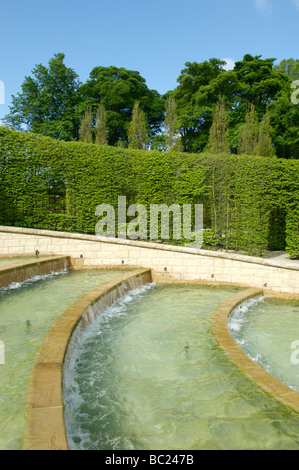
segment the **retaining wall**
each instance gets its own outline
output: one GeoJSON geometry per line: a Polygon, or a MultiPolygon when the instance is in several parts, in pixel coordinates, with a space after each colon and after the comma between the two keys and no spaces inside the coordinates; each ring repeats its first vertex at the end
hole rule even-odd
{"type": "Polygon", "coordinates": [[[126,266],[152,268],[153,281],[160,283],[184,282],[216,284],[231,284],[242,287],[252,287],[263,289],[265,295],[299,298],[299,262],[295,260],[275,260],[246,256],[232,253],[214,252],[213,251],[163,245],[158,243],[151,243],[70,233],[0,226],[0,255],[27,255],[34,254],[37,249],[42,256],[70,256],[73,268],[112,267],[126,266]]]}
{"type": "MultiPolygon", "coordinates": [[[[63,256],[55,256],[53,257],[47,257],[41,260],[40,261],[37,257],[36,261],[24,262],[10,266],[5,266],[0,268],[0,287],[5,287],[12,283],[17,282],[21,282],[34,277],[38,275],[40,276],[49,274],[52,272],[58,272],[62,270],[70,267],[70,258],[63,256]]],[[[1,251],[1,244],[0,249],[1,251]]]]}

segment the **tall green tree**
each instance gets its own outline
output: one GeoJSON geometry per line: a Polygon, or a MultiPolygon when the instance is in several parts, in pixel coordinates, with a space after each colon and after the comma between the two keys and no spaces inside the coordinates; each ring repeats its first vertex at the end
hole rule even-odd
{"type": "Polygon", "coordinates": [[[15,129],[19,130],[23,129],[58,139],[67,140],[77,139],[79,128],[79,116],[77,112],[78,98],[79,100],[78,91],[80,84],[78,77],[74,70],[68,67],[64,63],[65,55],[61,53],[57,53],[49,62],[47,67],[41,64],[36,65],[32,71],[32,76],[25,77],[23,84],[21,86],[21,92],[11,98],[10,112],[4,119],[6,124],[15,129]]]}
{"type": "MultiPolygon", "coordinates": [[[[179,84],[174,91],[178,115],[181,121],[183,150],[190,152],[202,152],[207,146],[215,107],[220,93],[226,97],[227,109],[230,119],[231,139],[230,146],[232,153],[237,153],[241,128],[245,120],[249,101],[255,106],[259,122],[266,112],[267,106],[271,105],[270,114],[272,123],[274,122],[273,113],[277,99],[290,84],[290,78],[281,70],[274,69],[274,58],[261,59],[263,57],[246,54],[241,61],[236,62],[234,70],[227,71],[223,68],[224,62],[218,59],[211,59],[202,63],[186,63],[186,68],[182,70],[181,74],[178,79],[179,84]]],[[[281,146],[278,142],[279,134],[276,130],[276,126],[273,126],[273,141],[279,156],[282,156],[281,146]]],[[[293,129],[292,141],[297,138],[293,129]]],[[[282,132],[287,135],[287,128],[282,132]]],[[[290,111],[291,115],[295,111],[290,111]]]]}
{"type": "Polygon", "coordinates": [[[291,58],[290,59],[286,59],[282,60],[279,64],[274,66],[274,70],[282,72],[293,80],[299,79],[299,59],[295,59],[291,58]]]}
{"type": "Polygon", "coordinates": [[[184,151],[193,152],[199,152],[203,151],[207,144],[209,136],[209,131],[212,121],[212,116],[213,108],[218,99],[219,90],[215,94],[210,88],[211,84],[222,73],[225,62],[214,58],[201,63],[192,62],[187,62],[185,66],[177,80],[179,84],[175,90],[173,95],[176,103],[178,116],[181,125],[182,145],[184,151]]]}
{"type": "Polygon", "coordinates": [[[159,132],[164,120],[164,101],[157,91],[149,89],[144,78],[136,71],[131,71],[124,68],[118,68],[114,66],[106,67],[99,66],[94,68],[91,72],[89,78],[86,83],[81,86],[79,92],[82,101],[93,102],[94,111],[98,108],[98,103],[101,102],[105,108],[107,115],[107,130],[108,128],[107,143],[110,145],[116,145],[119,140],[128,143],[128,131],[130,124],[135,101],[139,102],[140,107],[145,114],[149,125],[151,137],[159,132]]]}
{"type": "Polygon", "coordinates": [[[288,80],[286,76],[283,72],[274,70],[274,64],[275,58],[262,59],[261,56],[253,56],[247,53],[242,60],[235,63],[235,70],[241,87],[240,100],[239,102],[246,111],[248,101],[255,106],[256,111],[260,115],[266,112],[267,105],[272,102],[288,80]]]}
{"type": "Polygon", "coordinates": [[[181,144],[180,123],[177,115],[176,108],[176,103],[174,98],[170,93],[166,101],[166,108],[164,124],[164,133],[168,152],[169,151],[181,151],[181,144]]]}
{"type": "Polygon", "coordinates": [[[148,144],[149,140],[148,136],[147,123],[146,119],[145,114],[142,110],[138,101],[136,99],[133,110],[132,119],[129,127],[128,134],[129,148],[134,149],[147,149],[148,144]]]}
{"type": "Polygon", "coordinates": [[[107,140],[107,114],[104,105],[100,103],[97,110],[95,128],[95,143],[98,145],[102,145],[106,144],[107,140]]]}
{"type": "Polygon", "coordinates": [[[256,148],[256,154],[260,156],[271,157],[275,156],[275,148],[274,148],[271,135],[272,131],[270,120],[269,109],[263,117],[260,123],[259,128],[258,140],[256,148]]]}
{"type": "Polygon", "coordinates": [[[210,131],[208,147],[209,151],[214,154],[225,153],[229,153],[230,148],[229,135],[229,116],[226,109],[225,100],[224,96],[220,94],[219,100],[215,108],[213,115],[213,120],[212,125],[210,131]]]}
{"type": "Polygon", "coordinates": [[[273,142],[275,146],[277,156],[281,158],[294,159],[299,159],[299,128],[298,124],[299,120],[299,105],[292,104],[291,96],[292,92],[291,85],[292,79],[289,79],[289,81],[273,102],[269,106],[269,110],[273,132],[273,142]]]}
{"type": "Polygon", "coordinates": [[[249,106],[246,116],[246,120],[241,129],[239,142],[238,149],[238,154],[256,155],[258,139],[259,132],[258,123],[258,117],[252,102],[249,106]]]}
{"type": "Polygon", "coordinates": [[[84,113],[81,121],[79,139],[80,137],[80,141],[87,143],[93,143],[93,118],[92,107],[88,106],[84,113]]]}

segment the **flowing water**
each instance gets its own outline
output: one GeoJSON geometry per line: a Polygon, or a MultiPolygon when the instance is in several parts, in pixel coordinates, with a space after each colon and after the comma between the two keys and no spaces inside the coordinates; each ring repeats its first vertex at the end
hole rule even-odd
{"type": "Polygon", "coordinates": [[[30,280],[20,283],[14,283],[7,287],[0,289],[0,341],[2,356],[4,355],[0,361],[0,422],[1,426],[0,441],[0,449],[18,449],[22,448],[24,434],[27,391],[35,357],[49,329],[60,315],[74,302],[81,296],[94,287],[123,273],[123,270],[87,270],[85,271],[66,271],[43,276],[37,276],[30,280]]]}
{"type": "Polygon", "coordinates": [[[299,392],[299,300],[290,300],[259,297],[250,300],[241,305],[232,313],[228,325],[231,333],[235,340],[248,356],[273,376],[294,390],[299,392]]]}
{"type": "Polygon", "coordinates": [[[65,365],[64,381],[65,420],[70,449],[134,450],[255,449],[299,449],[299,415],[294,412],[266,393],[229,361],[218,346],[211,330],[210,315],[219,302],[238,291],[235,287],[159,285],[149,284],[131,292],[115,303],[92,321],[79,337],[74,336],[70,346],[71,353],[65,365]]]}
{"type": "Polygon", "coordinates": [[[23,256],[19,257],[20,256],[16,257],[0,258],[0,268],[5,268],[5,267],[9,268],[13,266],[11,265],[26,263],[40,261],[47,257],[27,256],[23,256]]]}

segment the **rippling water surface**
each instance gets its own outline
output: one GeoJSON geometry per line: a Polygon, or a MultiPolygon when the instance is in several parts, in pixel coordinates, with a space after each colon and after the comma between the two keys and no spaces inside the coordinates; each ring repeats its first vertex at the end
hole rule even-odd
{"type": "Polygon", "coordinates": [[[30,280],[19,283],[14,283],[7,287],[0,289],[0,339],[5,347],[5,364],[0,364],[0,449],[12,449],[17,450],[22,447],[23,442],[27,393],[30,376],[33,366],[35,357],[49,329],[56,320],[74,301],[94,287],[114,277],[123,273],[123,271],[115,270],[108,271],[96,270],[77,271],[55,273],[45,276],[37,276],[30,280]]]}
{"type": "Polygon", "coordinates": [[[107,309],[93,321],[72,347],[72,354],[65,367],[64,384],[65,416],[70,449],[144,449],[148,450],[239,449],[299,449],[299,416],[264,392],[241,372],[225,357],[212,334],[210,319],[212,311],[220,301],[236,292],[237,288],[229,287],[147,285],[133,291],[107,309]]]}
{"type": "Polygon", "coordinates": [[[249,300],[240,306],[233,312],[228,325],[231,333],[237,343],[251,359],[257,363],[273,376],[299,393],[299,300],[290,300],[260,297],[258,298],[249,300]]]}

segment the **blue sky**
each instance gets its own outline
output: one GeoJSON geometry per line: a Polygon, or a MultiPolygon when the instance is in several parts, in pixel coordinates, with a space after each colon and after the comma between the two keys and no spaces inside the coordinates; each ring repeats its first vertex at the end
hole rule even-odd
{"type": "Polygon", "coordinates": [[[201,62],[213,57],[241,60],[245,54],[260,55],[264,58],[275,57],[278,63],[283,59],[293,58],[298,59],[298,48],[299,0],[108,0],[50,0],[0,0],[1,47],[0,80],[5,86],[5,103],[0,105],[0,119],[9,112],[10,97],[19,93],[24,77],[30,75],[35,65],[39,63],[46,65],[55,53],[62,52],[66,55],[65,64],[75,70],[82,82],[87,81],[90,71],[96,66],[115,66],[140,71],[150,89],[155,89],[161,94],[176,87],[178,77],[186,62],[201,62]]]}

